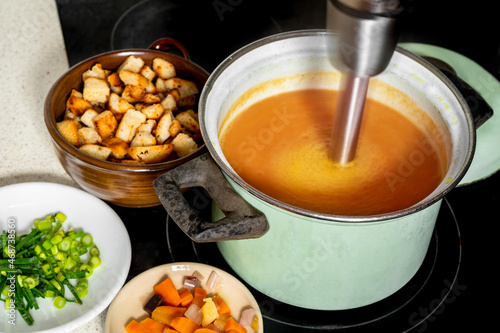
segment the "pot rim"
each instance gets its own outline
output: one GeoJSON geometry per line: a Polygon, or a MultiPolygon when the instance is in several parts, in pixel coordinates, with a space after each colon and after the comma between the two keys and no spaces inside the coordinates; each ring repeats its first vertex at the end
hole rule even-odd
{"type": "Polygon", "coordinates": [[[143,164],[121,164],[97,159],[89,155],[84,153],[64,139],[57,129],[55,115],[52,114],[51,107],[54,92],[68,74],[76,70],[81,67],[85,70],[91,67],[86,64],[92,64],[101,58],[109,56],[118,56],[126,58],[131,55],[140,56],[146,53],[151,54],[155,54],[162,57],[173,58],[186,62],[197,68],[209,78],[210,73],[200,66],[188,59],[156,49],[130,48],[104,52],[85,59],[75,64],[65,71],[53,84],[47,94],[44,103],[44,120],[48,131],[54,143],[73,158],[78,160],[100,170],[112,170],[124,172],[136,172],[140,173],[159,172],[190,160],[194,156],[198,155],[204,151],[207,145],[204,142],[196,151],[189,155],[173,160],[159,163],[143,164]]]}
{"type": "Polygon", "coordinates": [[[199,103],[200,125],[202,135],[210,154],[222,171],[238,185],[255,197],[271,205],[302,216],[328,221],[354,223],[379,222],[403,217],[424,209],[439,201],[448,193],[459,184],[472,162],[476,143],[476,133],[470,109],[462,94],[445,75],[426,60],[400,47],[396,47],[396,52],[417,62],[444,83],[457,99],[462,108],[467,124],[467,128],[470,140],[467,149],[465,161],[456,176],[438,192],[428,196],[419,202],[407,208],[393,212],[374,215],[352,216],[321,213],[297,207],[278,200],[258,190],[244,181],[241,177],[224,163],[211,143],[206,126],[204,114],[206,102],[215,82],[223,72],[242,56],[251,51],[265,45],[278,41],[301,37],[313,37],[335,35],[335,33],[324,29],[306,29],[275,34],[255,41],[235,51],[216,67],[209,77],[200,95],[199,103]]]}

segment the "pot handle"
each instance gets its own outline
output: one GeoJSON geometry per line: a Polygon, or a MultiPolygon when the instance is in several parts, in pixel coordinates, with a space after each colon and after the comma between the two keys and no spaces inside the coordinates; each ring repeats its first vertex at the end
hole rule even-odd
{"type": "Polygon", "coordinates": [[[170,38],[160,38],[152,43],[149,47],[149,49],[156,50],[158,50],[166,52],[172,49],[176,49],[180,51],[185,59],[190,60],[190,56],[187,50],[182,43],[181,43],[174,39],[170,38]]]}
{"type": "Polygon", "coordinates": [[[263,213],[252,206],[239,196],[226,180],[218,166],[208,152],[194,159],[165,173],[154,180],[153,185],[160,200],[169,215],[187,236],[196,242],[208,242],[257,238],[265,234],[270,229],[267,219],[263,213]],[[209,194],[227,217],[214,222],[206,221],[199,217],[196,210],[190,206],[180,191],[183,187],[201,186],[206,189],[209,194]]]}
{"type": "Polygon", "coordinates": [[[478,91],[473,88],[456,74],[451,66],[444,62],[436,58],[425,56],[423,58],[428,61],[438,69],[451,81],[464,97],[470,108],[476,130],[490,118],[493,116],[493,110],[489,104],[484,99],[478,91]]]}

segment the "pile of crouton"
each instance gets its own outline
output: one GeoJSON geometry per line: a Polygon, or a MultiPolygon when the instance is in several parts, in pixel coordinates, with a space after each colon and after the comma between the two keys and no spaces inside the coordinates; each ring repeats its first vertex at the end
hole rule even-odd
{"type": "Polygon", "coordinates": [[[119,163],[140,164],[159,163],[186,156],[195,151],[203,142],[201,137],[197,114],[194,109],[199,91],[194,82],[177,77],[176,70],[172,64],[163,58],[154,58],[151,64],[147,65],[142,58],[131,55],[125,59],[116,71],[105,70],[98,62],[82,74],[83,88],[81,92],[73,89],[66,103],[66,109],[62,120],[56,123],[59,133],[71,144],[77,147],[83,152],[98,159],[119,163]]]}

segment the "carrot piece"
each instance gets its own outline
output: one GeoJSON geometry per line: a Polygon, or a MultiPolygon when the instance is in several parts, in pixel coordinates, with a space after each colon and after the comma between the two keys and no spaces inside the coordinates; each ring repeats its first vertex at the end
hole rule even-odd
{"type": "Polygon", "coordinates": [[[193,294],[186,288],[181,288],[183,289],[179,290],[179,295],[181,299],[181,303],[180,304],[184,307],[188,307],[186,306],[190,305],[193,300],[193,294]]]}
{"type": "Polygon", "coordinates": [[[135,320],[133,320],[126,326],[125,330],[129,333],[152,333],[152,331],[151,330],[135,320]]]}
{"type": "Polygon", "coordinates": [[[192,303],[196,304],[200,309],[204,304],[204,303],[203,299],[207,298],[207,292],[205,289],[198,287],[196,287],[194,293],[194,295],[192,303]]]}
{"type": "Polygon", "coordinates": [[[197,329],[194,333],[217,333],[217,331],[211,329],[205,328],[199,328],[201,329],[197,329]]]}
{"type": "Polygon", "coordinates": [[[197,329],[202,328],[202,327],[192,320],[186,317],[176,317],[171,321],[170,326],[181,333],[194,333],[197,329]]]}
{"type": "Polygon", "coordinates": [[[159,295],[163,297],[166,303],[173,306],[177,306],[181,303],[181,299],[177,290],[174,284],[171,279],[172,278],[167,278],[160,283],[154,286],[153,289],[154,293],[159,295]]]}
{"type": "Polygon", "coordinates": [[[231,310],[229,306],[227,304],[220,296],[221,295],[217,295],[214,299],[214,301],[218,308],[218,314],[220,315],[231,314],[231,310]]]}
{"type": "Polygon", "coordinates": [[[235,331],[233,332],[235,333],[246,333],[246,329],[235,320],[234,318],[230,317],[226,320],[225,329],[223,329],[227,332],[235,331]]]}
{"type": "Polygon", "coordinates": [[[149,317],[147,317],[139,323],[141,323],[143,325],[148,328],[154,333],[163,333],[163,332],[166,327],[167,326],[149,317]]]}
{"type": "Polygon", "coordinates": [[[166,325],[170,325],[171,322],[174,318],[183,316],[186,310],[186,308],[177,307],[169,306],[158,306],[152,313],[151,318],[161,323],[166,325]]]}

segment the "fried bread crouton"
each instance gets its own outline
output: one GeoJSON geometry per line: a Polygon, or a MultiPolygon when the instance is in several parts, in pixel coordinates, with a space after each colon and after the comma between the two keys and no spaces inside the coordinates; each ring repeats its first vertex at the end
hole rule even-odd
{"type": "Polygon", "coordinates": [[[155,73],[162,79],[166,80],[172,78],[176,76],[176,72],[175,67],[171,63],[166,60],[162,58],[155,58],[154,60],[153,58],[152,68],[155,73]]]}
{"type": "Polygon", "coordinates": [[[119,125],[115,136],[119,138],[128,143],[130,143],[135,135],[139,126],[146,121],[146,116],[142,112],[130,109],[124,115],[119,125]]]}
{"type": "Polygon", "coordinates": [[[188,135],[184,133],[180,133],[170,142],[174,145],[174,149],[178,156],[182,157],[186,156],[195,151],[198,147],[195,141],[188,135]]]}
{"type": "Polygon", "coordinates": [[[75,96],[70,96],[66,102],[66,106],[70,112],[74,114],[76,116],[81,116],[86,110],[94,108],[93,107],[93,105],[88,101],[82,98],[75,96]]]}
{"type": "Polygon", "coordinates": [[[90,144],[99,144],[102,142],[102,138],[100,136],[94,128],[87,127],[83,127],[78,130],[79,140],[81,145],[90,144]]]}
{"type": "Polygon", "coordinates": [[[198,133],[200,132],[200,128],[198,123],[190,113],[186,111],[182,112],[181,112],[174,118],[179,121],[181,125],[189,131],[193,133],[198,133]]]}
{"type": "Polygon", "coordinates": [[[179,93],[179,98],[183,98],[192,95],[196,94],[199,92],[197,87],[195,83],[191,81],[176,77],[165,80],[165,85],[168,90],[171,90],[176,89],[179,93]]]}
{"type": "Polygon", "coordinates": [[[122,94],[123,90],[123,83],[119,77],[118,73],[116,71],[108,76],[107,75],[107,80],[110,86],[111,91],[112,91],[117,94],[122,94]]]}
{"type": "Polygon", "coordinates": [[[117,159],[122,159],[126,157],[128,151],[129,145],[129,144],[119,138],[118,138],[114,136],[109,136],[102,141],[102,145],[111,149],[111,156],[117,159]]]}
{"type": "Polygon", "coordinates": [[[167,110],[175,110],[177,109],[177,105],[175,100],[173,96],[171,94],[167,94],[163,100],[161,102],[162,106],[167,110]]]}
{"type": "Polygon", "coordinates": [[[144,60],[142,58],[133,56],[134,55],[129,55],[119,67],[117,70],[118,73],[125,70],[137,73],[140,71],[144,64],[144,60]]]}
{"type": "Polygon", "coordinates": [[[59,132],[63,137],[66,140],[71,144],[75,146],[79,146],[79,136],[78,134],[79,124],[75,121],[71,119],[66,119],[56,123],[56,127],[59,132]]]}
{"type": "Polygon", "coordinates": [[[130,144],[130,147],[142,147],[153,146],[157,143],[156,139],[151,133],[147,132],[137,132],[137,133],[132,140],[130,144]]]}
{"type": "Polygon", "coordinates": [[[93,120],[99,113],[92,109],[87,109],[84,114],[80,117],[80,121],[86,126],[91,128],[95,128],[95,126],[93,120]]]}
{"type": "Polygon", "coordinates": [[[148,119],[145,123],[141,124],[137,130],[139,132],[144,132],[153,133],[153,131],[156,127],[156,120],[152,119],[148,119]]]}
{"type": "Polygon", "coordinates": [[[120,114],[124,113],[128,110],[130,109],[134,109],[134,106],[125,99],[121,97],[117,94],[113,92],[110,95],[108,104],[109,110],[113,112],[114,113],[120,113],[120,114]]]}
{"type": "Polygon", "coordinates": [[[102,67],[103,66],[99,63],[96,63],[92,68],[86,71],[82,74],[82,79],[84,80],[88,77],[92,77],[100,79],[106,79],[106,74],[102,67]]]}
{"type": "Polygon", "coordinates": [[[109,148],[94,144],[88,144],[80,147],[79,149],[83,152],[95,158],[102,160],[107,160],[111,153],[111,149],[109,148]]]}
{"type": "Polygon", "coordinates": [[[143,75],[129,71],[122,71],[118,73],[121,80],[125,85],[138,86],[142,87],[143,88],[147,88],[149,85],[149,80],[144,77],[143,75]]]}
{"type": "Polygon", "coordinates": [[[145,147],[130,147],[128,151],[128,155],[133,159],[139,162],[150,163],[157,163],[165,161],[172,152],[174,148],[174,144],[165,144],[161,145],[157,145],[145,147]]]}
{"type": "Polygon", "coordinates": [[[158,122],[156,130],[156,134],[155,134],[158,144],[162,144],[170,137],[170,133],[169,130],[172,123],[173,118],[171,112],[165,112],[158,122]]]}
{"type": "Polygon", "coordinates": [[[146,93],[146,89],[142,87],[138,86],[127,85],[124,89],[122,94],[122,98],[124,98],[127,102],[131,103],[135,103],[140,102],[142,101],[146,93]]]}
{"type": "Polygon", "coordinates": [[[101,137],[101,138],[105,138],[109,135],[113,134],[117,128],[118,124],[117,120],[111,111],[107,110],[102,112],[93,118],[92,121],[97,132],[101,137]]]}
{"type": "Polygon", "coordinates": [[[93,104],[106,103],[110,95],[110,87],[105,79],[100,79],[93,77],[87,77],[84,81],[83,98],[93,104]]]}
{"type": "Polygon", "coordinates": [[[153,81],[156,76],[156,74],[155,72],[150,66],[144,65],[141,69],[139,73],[151,82],[153,81]]]}
{"type": "Polygon", "coordinates": [[[158,119],[162,117],[165,111],[164,107],[160,104],[152,104],[141,109],[141,112],[149,119],[158,119]]]}
{"type": "Polygon", "coordinates": [[[182,128],[180,122],[176,119],[175,118],[172,122],[170,127],[169,128],[169,132],[171,137],[175,138],[181,131],[182,128]]]}

